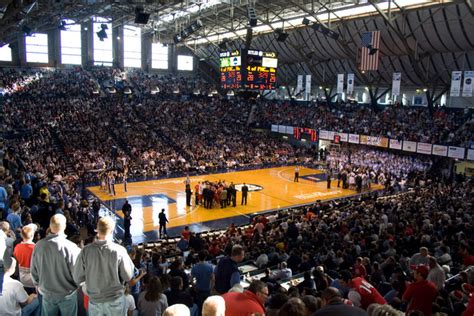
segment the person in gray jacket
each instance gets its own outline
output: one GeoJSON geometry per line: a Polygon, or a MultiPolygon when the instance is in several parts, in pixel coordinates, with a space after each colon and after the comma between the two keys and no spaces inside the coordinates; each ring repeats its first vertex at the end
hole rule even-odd
{"type": "Polygon", "coordinates": [[[101,217],[97,224],[97,228],[98,236],[95,242],[84,247],[79,256],[74,272],[74,279],[78,284],[85,282],[89,299],[89,316],[116,315],[126,315],[124,289],[124,283],[132,279],[134,271],[134,265],[125,248],[112,241],[115,223],[111,217],[101,217]]]}
{"type": "Polygon", "coordinates": [[[66,219],[64,215],[60,214],[55,214],[50,221],[50,234],[37,243],[32,255],[31,264],[30,268],[33,284],[39,288],[39,292],[42,296],[42,315],[55,316],[61,313],[61,316],[77,316],[77,286],[72,275],[80,249],[76,244],[68,240],[64,233],[66,226],[66,219]]]}
{"type": "Polygon", "coordinates": [[[12,264],[12,256],[11,249],[8,248],[7,241],[8,236],[7,235],[4,230],[4,228],[7,232],[9,230],[9,226],[8,222],[0,222],[0,295],[2,295],[3,287],[3,283],[4,275],[5,271],[9,269],[11,264],[12,264]]]}

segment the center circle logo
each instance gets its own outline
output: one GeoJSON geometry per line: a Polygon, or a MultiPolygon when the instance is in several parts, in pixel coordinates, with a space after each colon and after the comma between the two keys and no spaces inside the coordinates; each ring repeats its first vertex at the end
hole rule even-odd
{"type": "MultiPolygon", "coordinates": [[[[263,187],[255,184],[246,184],[247,187],[249,192],[254,192],[263,190],[263,187]]],[[[235,184],[235,189],[238,191],[242,191],[243,184],[235,184]]]]}

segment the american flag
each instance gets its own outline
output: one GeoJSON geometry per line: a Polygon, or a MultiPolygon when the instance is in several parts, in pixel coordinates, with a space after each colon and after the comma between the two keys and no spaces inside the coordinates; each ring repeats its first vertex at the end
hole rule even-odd
{"type": "Polygon", "coordinates": [[[380,31],[373,31],[371,32],[366,32],[362,34],[362,46],[359,53],[359,69],[362,71],[374,70],[378,70],[380,53],[379,49],[380,45],[380,31]],[[375,52],[370,56],[371,49],[373,53],[375,49],[375,52]]]}

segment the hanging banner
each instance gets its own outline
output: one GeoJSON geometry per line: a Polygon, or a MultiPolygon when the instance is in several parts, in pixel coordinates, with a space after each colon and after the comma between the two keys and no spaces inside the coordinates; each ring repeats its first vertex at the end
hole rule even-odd
{"type": "Polygon", "coordinates": [[[462,94],[463,97],[471,97],[473,96],[472,91],[473,93],[473,88],[474,82],[473,84],[474,76],[474,71],[465,71],[464,74],[464,78],[462,94]]]}
{"type": "Polygon", "coordinates": [[[432,153],[433,155],[442,156],[447,156],[448,151],[448,147],[447,146],[437,145],[433,145],[432,149],[432,153]]]}
{"type": "Polygon", "coordinates": [[[401,75],[401,73],[400,72],[396,72],[398,73],[393,73],[392,88],[392,96],[399,96],[400,94],[401,75]]]}
{"type": "Polygon", "coordinates": [[[328,131],[328,139],[330,140],[334,140],[334,135],[337,134],[333,131],[328,131]]]}
{"type": "Polygon", "coordinates": [[[453,71],[452,74],[452,79],[451,83],[450,96],[453,97],[458,97],[460,96],[461,82],[462,75],[462,71],[453,71]]]}
{"type": "Polygon", "coordinates": [[[324,140],[328,140],[329,138],[329,132],[326,130],[320,130],[319,133],[319,138],[324,140]]]}
{"type": "Polygon", "coordinates": [[[296,97],[302,90],[303,88],[303,75],[298,75],[297,80],[297,85],[295,93],[294,93],[296,97]]]}
{"type": "Polygon", "coordinates": [[[278,132],[278,125],[276,125],[272,124],[271,127],[271,131],[274,132],[278,132]]]}
{"type": "Polygon", "coordinates": [[[389,139],[385,137],[381,137],[379,140],[379,144],[378,142],[377,146],[385,148],[388,148],[389,144],[389,139]]]}
{"type": "Polygon", "coordinates": [[[286,134],[292,135],[294,131],[294,127],[290,126],[286,126],[286,134]]]}
{"type": "Polygon", "coordinates": [[[347,75],[347,95],[352,95],[354,90],[354,75],[355,74],[351,73],[347,75]]]}
{"type": "Polygon", "coordinates": [[[432,151],[432,144],[427,143],[423,143],[419,142],[417,145],[417,153],[419,153],[431,155],[432,151]]]}
{"type": "Polygon", "coordinates": [[[349,143],[354,144],[358,144],[359,142],[359,134],[349,134],[349,143]]]}
{"type": "Polygon", "coordinates": [[[337,94],[342,94],[344,91],[344,74],[338,74],[337,77],[337,94]]]}
{"type": "Polygon", "coordinates": [[[449,146],[448,151],[448,157],[460,159],[464,159],[465,153],[465,148],[461,147],[459,147],[449,146]]]}
{"type": "Polygon", "coordinates": [[[305,100],[309,100],[310,99],[311,89],[311,75],[306,75],[305,88],[305,100]]]}
{"type": "Polygon", "coordinates": [[[346,133],[342,133],[336,132],[335,131],[334,136],[339,136],[340,142],[348,142],[348,134],[346,133]]]}
{"type": "Polygon", "coordinates": [[[468,149],[467,159],[473,161],[474,161],[474,149],[468,149]]]}
{"type": "Polygon", "coordinates": [[[403,141],[403,150],[405,151],[412,152],[416,152],[417,144],[416,142],[410,141],[403,141]]]}
{"type": "Polygon", "coordinates": [[[400,150],[402,149],[402,141],[400,140],[401,141],[394,139],[390,139],[389,146],[391,149],[395,149],[400,150]]]}

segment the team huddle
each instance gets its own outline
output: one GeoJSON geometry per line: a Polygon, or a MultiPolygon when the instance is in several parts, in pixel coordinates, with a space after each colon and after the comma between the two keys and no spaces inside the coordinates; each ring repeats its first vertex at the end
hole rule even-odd
{"type": "MultiPolygon", "coordinates": [[[[203,205],[207,209],[211,209],[215,206],[220,206],[222,209],[232,204],[233,208],[237,206],[237,189],[233,182],[227,184],[225,180],[216,182],[207,181],[199,182],[195,185],[195,205],[203,205]]],[[[245,182],[241,188],[242,196],[240,205],[247,205],[248,187],[245,182]]],[[[190,190],[190,185],[186,182],[186,191],[190,190]]],[[[187,194],[187,202],[188,200],[188,192],[187,194]]]]}

